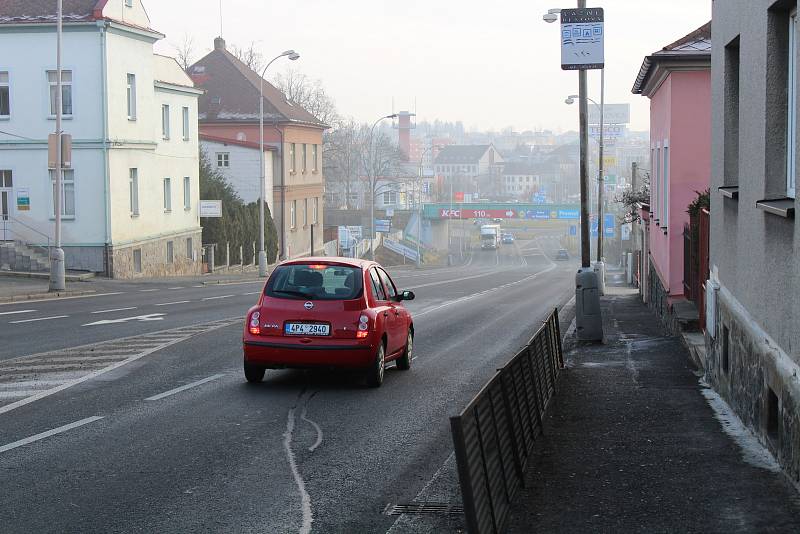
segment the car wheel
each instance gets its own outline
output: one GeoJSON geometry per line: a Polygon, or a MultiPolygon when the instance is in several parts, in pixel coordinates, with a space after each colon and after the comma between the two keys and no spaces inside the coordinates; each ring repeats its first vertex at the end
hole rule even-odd
{"type": "Polygon", "coordinates": [[[380,387],[383,381],[385,368],[385,343],[381,342],[378,348],[375,359],[367,374],[367,386],[374,388],[380,387]]]}
{"type": "Polygon", "coordinates": [[[244,373],[247,381],[251,383],[259,383],[263,380],[265,373],[265,368],[260,366],[255,365],[244,362],[244,373]]]}
{"type": "Polygon", "coordinates": [[[409,329],[407,336],[407,342],[406,347],[402,356],[396,361],[396,365],[399,370],[410,370],[411,364],[413,357],[413,332],[409,329]]]}

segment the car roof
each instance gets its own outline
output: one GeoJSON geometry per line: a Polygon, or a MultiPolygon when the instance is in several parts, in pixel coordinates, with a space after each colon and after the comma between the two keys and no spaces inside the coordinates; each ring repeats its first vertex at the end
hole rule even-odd
{"type": "Polygon", "coordinates": [[[319,264],[345,266],[357,268],[366,269],[373,265],[378,265],[377,263],[370,260],[365,260],[356,258],[336,257],[305,257],[282,262],[278,265],[298,265],[319,264]]]}

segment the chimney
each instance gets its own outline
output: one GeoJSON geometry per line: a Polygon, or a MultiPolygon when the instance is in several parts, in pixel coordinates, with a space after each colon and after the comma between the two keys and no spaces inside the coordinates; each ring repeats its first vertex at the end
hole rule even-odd
{"type": "Polygon", "coordinates": [[[218,37],[214,39],[214,49],[217,50],[226,50],[226,43],[225,41],[222,37],[218,37]]]}

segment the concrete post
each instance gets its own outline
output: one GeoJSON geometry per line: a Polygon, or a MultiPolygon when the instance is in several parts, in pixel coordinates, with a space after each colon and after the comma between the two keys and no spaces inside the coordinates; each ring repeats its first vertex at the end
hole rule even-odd
{"type": "Polygon", "coordinates": [[[226,269],[230,269],[230,243],[226,241],[226,269]]]}

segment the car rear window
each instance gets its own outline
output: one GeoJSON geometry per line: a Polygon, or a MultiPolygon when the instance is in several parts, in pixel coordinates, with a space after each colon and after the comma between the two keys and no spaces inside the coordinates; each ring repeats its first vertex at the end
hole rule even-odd
{"type": "Polygon", "coordinates": [[[271,276],[266,288],[266,295],[274,298],[312,300],[352,300],[360,297],[362,293],[362,276],[360,268],[324,264],[316,265],[299,264],[278,266],[271,276]]]}

